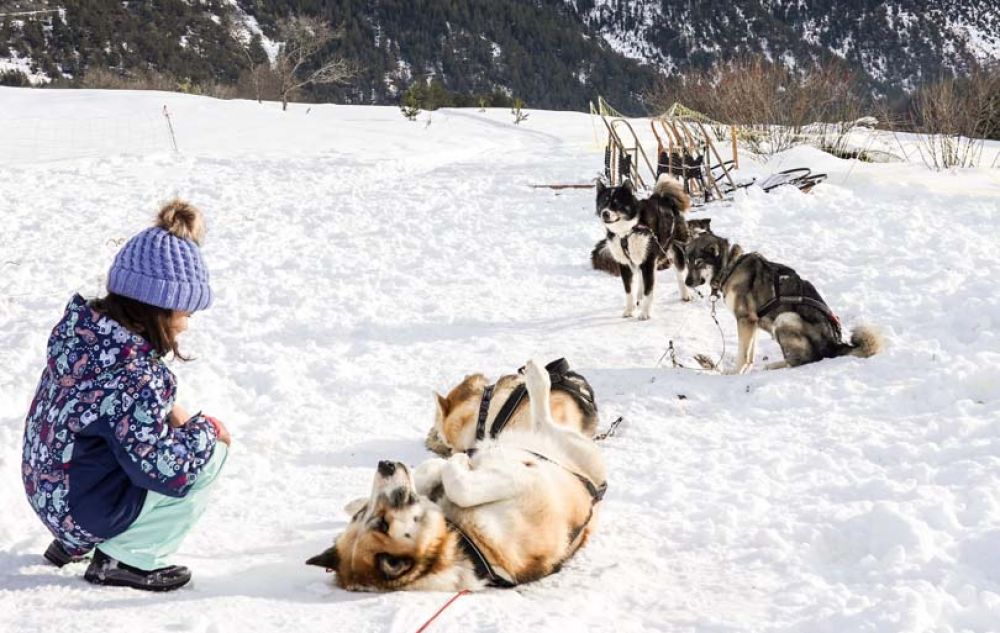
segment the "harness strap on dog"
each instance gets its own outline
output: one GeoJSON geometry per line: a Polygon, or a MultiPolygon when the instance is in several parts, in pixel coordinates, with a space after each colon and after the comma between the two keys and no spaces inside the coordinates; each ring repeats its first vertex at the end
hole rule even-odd
{"type": "MultiPolygon", "coordinates": [[[[477,577],[487,580],[491,586],[502,588],[510,588],[516,586],[516,582],[497,573],[483,553],[467,534],[451,521],[446,522],[459,534],[461,546],[473,563],[477,577]]],[[[598,485],[585,476],[542,454],[526,449],[520,449],[542,460],[553,464],[576,477],[586,489],[591,498],[591,504],[585,521],[571,531],[569,540],[571,544],[576,541],[579,536],[591,521],[593,517],[595,508],[603,499],[608,487],[606,481],[598,485]]],[[[472,448],[464,452],[471,458],[477,453],[477,448],[472,448]]]]}
{"type": "Polygon", "coordinates": [[[824,302],[814,297],[808,295],[801,277],[792,269],[764,260],[774,273],[773,297],[757,309],[757,315],[761,318],[765,317],[782,304],[790,304],[807,305],[821,312],[830,323],[838,340],[842,340],[842,332],[840,320],[824,302]],[[782,281],[793,287],[782,288],[782,281]]]}
{"type": "MultiPolygon", "coordinates": [[[[527,392],[526,388],[523,384],[517,386],[511,393],[498,413],[489,430],[489,437],[494,438],[503,430],[511,418],[514,412],[527,392]]],[[[480,441],[486,438],[487,434],[486,428],[489,408],[496,385],[490,385],[485,388],[481,401],[476,429],[476,440],[480,441]]]]}
{"type": "Polygon", "coordinates": [[[826,304],[813,298],[806,296],[776,296],[757,309],[758,317],[763,318],[781,304],[803,304],[815,308],[824,314],[839,331],[840,320],[826,304]]]}
{"type": "Polygon", "coordinates": [[[477,545],[458,525],[447,519],[447,525],[458,534],[460,545],[473,564],[476,576],[488,581],[489,585],[500,588],[510,588],[515,587],[517,583],[510,579],[506,573],[502,575],[497,572],[477,545]]]}
{"type": "MultiPolygon", "coordinates": [[[[607,490],[607,482],[602,482],[599,486],[585,476],[542,454],[531,450],[522,448],[517,450],[522,450],[541,460],[551,463],[561,468],[567,472],[573,475],[584,485],[591,497],[592,506],[603,500],[607,490]]],[[[463,452],[471,458],[478,452],[478,448],[472,448],[463,452]]]]}
{"type": "MultiPolygon", "coordinates": [[[[568,392],[578,400],[584,410],[597,408],[593,401],[593,393],[572,381],[568,380],[571,373],[568,361],[563,357],[549,363],[544,367],[549,374],[553,386],[559,385],[564,391],[568,392]]],[[[512,418],[514,413],[527,394],[527,390],[525,384],[519,384],[510,394],[491,425],[489,431],[489,438],[495,438],[501,433],[512,418]]],[[[490,404],[496,385],[491,385],[485,388],[480,404],[476,430],[476,440],[480,441],[486,438],[487,434],[486,426],[490,404]]]]}
{"type": "Polygon", "coordinates": [[[573,475],[584,485],[591,497],[592,502],[592,506],[603,500],[607,490],[607,482],[603,482],[599,485],[594,484],[590,479],[585,476],[542,454],[526,449],[522,449],[540,459],[556,465],[573,475]]]}
{"type": "Polygon", "coordinates": [[[512,418],[515,411],[527,394],[527,389],[525,385],[521,384],[514,389],[501,408],[491,426],[489,434],[491,438],[496,438],[503,430],[512,418]]]}
{"type": "Polygon", "coordinates": [[[485,438],[485,427],[488,414],[489,405],[491,400],[495,385],[488,385],[485,389],[480,404],[479,413],[477,421],[476,434],[476,440],[479,441],[485,438]]]}

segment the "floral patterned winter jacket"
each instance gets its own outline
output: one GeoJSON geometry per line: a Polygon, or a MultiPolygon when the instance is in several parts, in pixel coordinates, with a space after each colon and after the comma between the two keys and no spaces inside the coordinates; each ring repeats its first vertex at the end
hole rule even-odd
{"type": "Polygon", "coordinates": [[[137,518],[149,489],[167,496],[184,497],[212,455],[216,444],[216,427],[199,414],[177,429],[168,424],[175,397],[175,377],[149,343],[111,319],[92,310],[79,294],[69,302],[64,318],[55,326],[48,343],[47,363],[26,420],[22,468],[23,481],[30,504],[48,528],[71,553],[81,553],[125,530],[137,518]]]}

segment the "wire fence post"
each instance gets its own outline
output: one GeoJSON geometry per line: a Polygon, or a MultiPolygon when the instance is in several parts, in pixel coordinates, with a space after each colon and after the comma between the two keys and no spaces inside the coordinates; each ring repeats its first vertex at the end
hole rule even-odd
{"type": "Polygon", "coordinates": [[[173,127],[171,119],[170,114],[166,105],[164,105],[162,111],[167,123],[170,136],[175,153],[179,152],[173,127]]]}

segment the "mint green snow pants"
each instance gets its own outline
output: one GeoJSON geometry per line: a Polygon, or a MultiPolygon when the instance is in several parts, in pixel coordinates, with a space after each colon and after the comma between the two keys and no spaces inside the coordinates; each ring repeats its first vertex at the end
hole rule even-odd
{"type": "Polygon", "coordinates": [[[190,530],[208,506],[211,489],[227,457],[228,447],[220,441],[214,449],[213,455],[198,478],[184,497],[176,498],[149,491],[139,515],[125,531],[98,545],[99,550],[124,564],[148,571],[168,566],[167,558],[175,553],[190,530]]]}

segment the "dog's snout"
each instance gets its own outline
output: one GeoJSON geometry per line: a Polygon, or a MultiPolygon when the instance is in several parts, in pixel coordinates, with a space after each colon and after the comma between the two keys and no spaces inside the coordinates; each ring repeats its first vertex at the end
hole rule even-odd
{"type": "Polygon", "coordinates": [[[601,213],[601,217],[603,221],[610,221],[611,219],[611,215],[610,211],[604,209],[601,213]]]}
{"type": "Polygon", "coordinates": [[[378,463],[378,473],[384,477],[391,477],[395,473],[396,469],[396,464],[393,462],[383,460],[378,463]]]}

